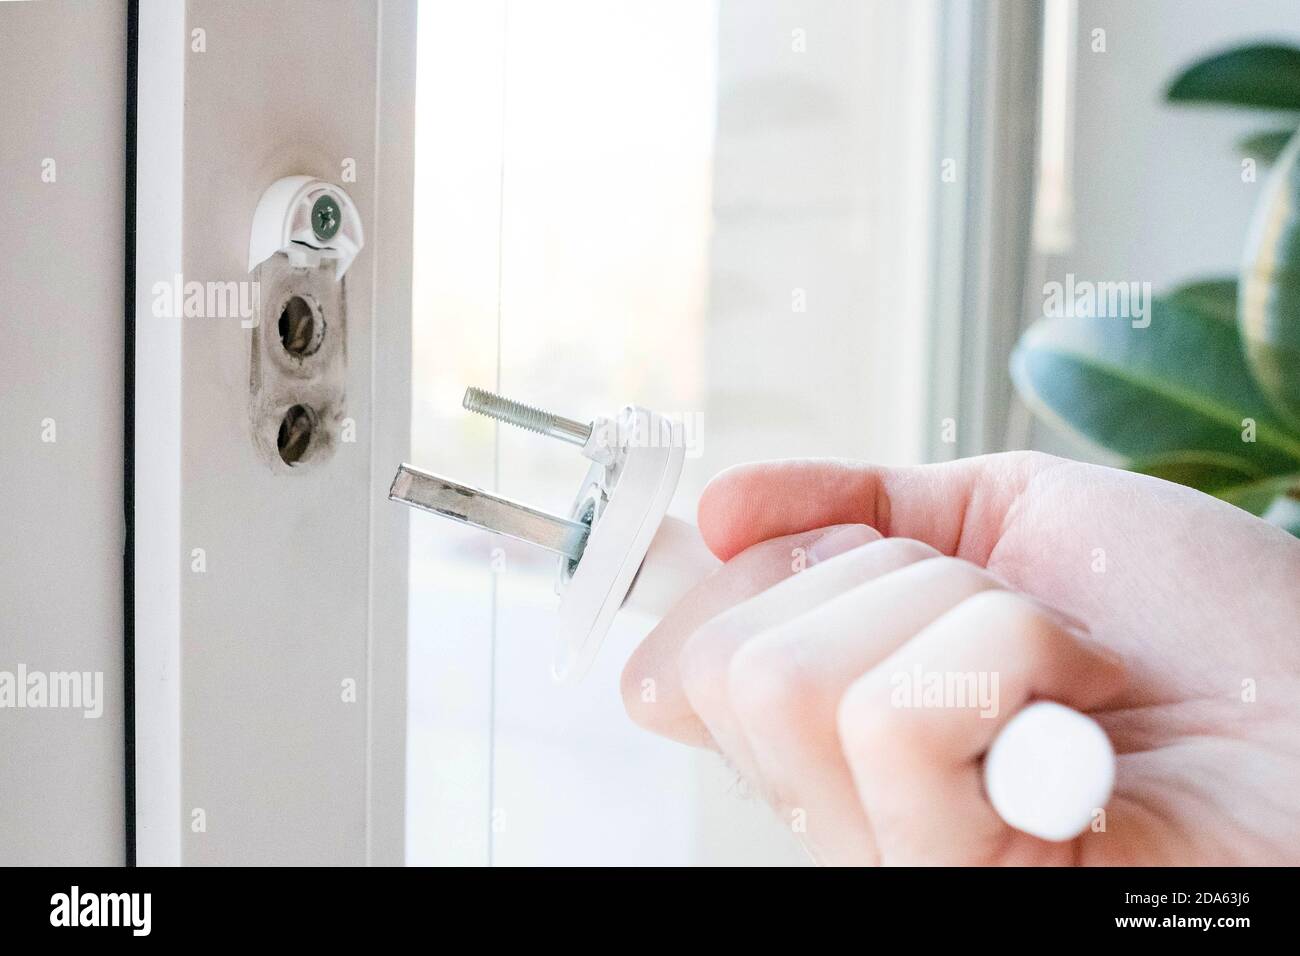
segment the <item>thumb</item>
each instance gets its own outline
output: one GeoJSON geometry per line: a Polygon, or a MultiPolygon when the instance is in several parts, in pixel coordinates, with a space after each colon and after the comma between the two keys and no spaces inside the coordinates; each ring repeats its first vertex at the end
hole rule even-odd
{"type": "Polygon", "coordinates": [[[728,469],[712,480],[701,497],[697,520],[706,544],[724,562],[756,542],[835,524],[868,524],[887,537],[907,537],[922,541],[944,553],[984,566],[996,544],[1010,510],[1034,476],[1064,460],[1033,452],[1010,452],[922,466],[886,467],[834,459],[787,460],[746,464],[728,469]]]}

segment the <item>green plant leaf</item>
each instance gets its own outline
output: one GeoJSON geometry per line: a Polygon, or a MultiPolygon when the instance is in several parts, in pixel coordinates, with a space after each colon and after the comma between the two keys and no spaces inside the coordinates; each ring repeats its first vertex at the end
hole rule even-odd
{"type": "Polygon", "coordinates": [[[1241,289],[1239,323],[1248,361],[1256,381],[1282,416],[1300,430],[1300,137],[1291,140],[1265,184],[1252,219],[1239,280],[1241,289]]]}
{"type": "Polygon", "coordinates": [[[1259,44],[1235,48],[1198,61],[1188,68],[1173,81],[1166,94],[1168,100],[1175,102],[1201,102],[1274,109],[1300,109],[1300,48],[1275,44],[1259,44]]]}
{"type": "Polygon", "coordinates": [[[1231,455],[1207,452],[1175,452],[1132,464],[1132,470],[1188,486],[1234,504],[1256,515],[1262,515],[1278,495],[1283,493],[1297,481],[1297,475],[1263,475],[1245,460],[1231,455]]]}
{"type": "Polygon", "coordinates": [[[1280,129],[1253,134],[1238,141],[1237,148],[1242,155],[1254,158],[1264,165],[1274,164],[1296,131],[1292,129],[1280,129]]]}
{"type": "Polygon", "coordinates": [[[1231,456],[1259,474],[1279,475],[1300,472],[1300,437],[1281,423],[1249,375],[1235,326],[1158,299],[1151,303],[1147,328],[1135,328],[1129,319],[1109,317],[1047,318],[1038,321],[1023,335],[1011,358],[1011,375],[1021,395],[1036,412],[1129,459],[1142,460],[1177,452],[1210,452],[1231,456]]]}
{"type": "Polygon", "coordinates": [[[1233,277],[1202,280],[1189,283],[1174,290],[1164,297],[1171,305],[1218,319],[1230,324],[1236,322],[1237,306],[1237,279],[1233,277]]]}

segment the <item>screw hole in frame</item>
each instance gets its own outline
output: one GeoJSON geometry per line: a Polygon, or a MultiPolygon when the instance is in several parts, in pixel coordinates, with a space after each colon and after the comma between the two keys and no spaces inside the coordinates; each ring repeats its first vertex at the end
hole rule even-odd
{"type": "Polygon", "coordinates": [[[293,295],[285,303],[278,318],[277,328],[282,346],[288,354],[298,358],[303,358],[316,352],[320,347],[325,331],[324,320],[318,317],[311,304],[301,296],[293,295]]]}
{"type": "Polygon", "coordinates": [[[286,465],[293,466],[302,462],[311,445],[316,426],[316,415],[310,407],[297,403],[287,410],[280,424],[277,437],[277,446],[280,457],[286,465]]]}

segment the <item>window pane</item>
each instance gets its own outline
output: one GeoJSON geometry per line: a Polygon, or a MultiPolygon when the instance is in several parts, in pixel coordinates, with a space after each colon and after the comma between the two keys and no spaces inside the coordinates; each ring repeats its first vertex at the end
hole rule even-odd
{"type": "MultiPolygon", "coordinates": [[[[588,464],[575,448],[470,416],[459,407],[464,386],[477,385],[584,420],[633,402],[687,418],[695,438],[672,511],[693,520],[695,498],[713,472],[744,459],[813,454],[916,460],[923,445],[926,237],[934,173],[927,108],[932,89],[934,11],[930,4],[621,2],[422,4],[417,166],[415,452],[418,465],[566,514],[588,464]]],[[[550,681],[556,570],[554,557],[420,515],[413,520],[409,825],[412,862],[591,863],[801,862],[792,835],[715,760],[650,736],[630,724],[618,696],[619,671],[648,622],[621,614],[585,682],[559,686],[550,681]]]]}

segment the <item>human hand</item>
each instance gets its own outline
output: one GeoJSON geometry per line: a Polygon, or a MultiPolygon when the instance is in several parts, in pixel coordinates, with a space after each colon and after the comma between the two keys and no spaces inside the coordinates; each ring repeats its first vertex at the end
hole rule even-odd
{"type": "Polygon", "coordinates": [[[623,695],[630,715],[646,728],[686,743],[717,748],[792,824],[815,859],[826,863],[1041,864],[1171,864],[1296,862],[1300,855],[1300,541],[1228,504],[1158,479],[1031,453],[1012,453],[896,470],[835,461],[776,462],[737,467],[714,479],[701,500],[698,523],[708,545],[726,564],[682,600],[633,654],[624,672],[623,695]],[[981,758],[1000,728],[1028,701],[1042,697],[1086,711],[1103,725],[1119,756],[1115,791],[1097,827],[1066,843],[1049,843],[1008,827],[990,806],[980,779],[981,758]],[[899,706],[893,692],[914,673],[997,675],[998,708],[899,706]],[[653,701],[641,697],[645,680],[655,681],[653,701]]]}

